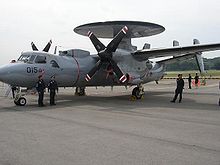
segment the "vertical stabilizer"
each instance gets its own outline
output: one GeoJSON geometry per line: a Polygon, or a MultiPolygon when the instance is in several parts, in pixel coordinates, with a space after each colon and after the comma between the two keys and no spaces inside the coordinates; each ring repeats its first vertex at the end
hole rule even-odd
{"type": "Polygon", "coordinates": [[[150,44],[146,43],[145,43],[143,47],[143,49],[150,49],[150,44]]]}
{"type": "MultiPolygon", "coordinates": [[[[195,52],[195,56],[198,67],[201,74],[205,74],[206,73],[204,68],[204,64],[202,56],[202,53],[201,52],[197,52],[196,54],[195,52]]],[[[195,39],[193,39],[193,43],[194,45],[199,44],[200,44],[199,40],[195,39]]]]}
{"type": "Polygon", "coordinates": [[[177,40],[173,40],[173,47],[178,46],[179,46],[179,42],[177,40]]]}

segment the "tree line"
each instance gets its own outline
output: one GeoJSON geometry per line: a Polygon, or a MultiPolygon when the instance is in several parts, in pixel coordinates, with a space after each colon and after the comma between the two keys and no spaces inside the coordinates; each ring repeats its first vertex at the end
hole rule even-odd
{"type": "MultiPolygon", "coordinates": [[[[195,58],[185,61],[180,61],[170,64],[167,65],[166,68],[167,71],[181,71],[194,70],[198,70],[198,68],[197,63],[195,58]]],[[[211,59],[203,58],[205,70],[220,70],[220,57],[218,57],[211,59]]]]}

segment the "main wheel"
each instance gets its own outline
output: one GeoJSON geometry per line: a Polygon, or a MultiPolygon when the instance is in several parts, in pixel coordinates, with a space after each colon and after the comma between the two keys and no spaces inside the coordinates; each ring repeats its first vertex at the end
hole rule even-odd
{"type": "Polygon", "coordinates": [[[75,94],[75,95],[80,96],[85,96],[85,87],[76,87],[75,94]]]}
{"type": "Polygon", "coordinates": [[[21,106],[25,106],[26,104],[26,99],[24,97],[20,97],[18,101],[19,105],[21,106]]]}
{"type": "Polygon", "coordinates": [[[132,92],[132,95],[136,97],[136,99],[141,99],[143,95],[144,94],[141,94],[139,87],[135,87],[132,92]]]}

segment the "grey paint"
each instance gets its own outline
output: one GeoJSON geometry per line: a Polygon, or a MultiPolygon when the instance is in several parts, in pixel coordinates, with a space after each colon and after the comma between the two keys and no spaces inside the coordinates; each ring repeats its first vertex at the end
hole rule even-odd
{"type": "Polygon", "coordinates": [[[86,24],[79,26],[74,29],[74,33],[75,32],[81,35],[87,36],[88,31],[92,31],[98,38],[112,38],[125,26],[127,26],[129,30],[128,35],[127,33],[127,38],[137,38],[150,36],[158,34],[163,32],[166,29],[162,26],[157,24],[147,22],[133,21],[109,21],[105,22],[99,22],[86,24]]]}
{"type": "MultiPolygon", "coordinates": [[[[60,52],[59,56],[45,52],[35,51],[22,53],[25,55],[46,56],[47,63],[42,64],[30,62],[19,62],[13,63],[0,67],[0,80],[13,86],[30,87],[28,88],[34,87],[40,73],[39,70],[44,70],[44,79],[46,83],[48,83],[52,75],[55,75],[59,86],[62,87],[76,87],[93,86],[134,85],[141,83],[146,83],[152,81],[159,80],[164,74],[165,68],[165,64],[172,61],[184,58],[188,59],[197,54],[203,51],[212,51],[220,49],[220,44],[195,45],[191,46],[156,49],[145,49],[136,51],[135,47],[131,45],[131,38],[148,36],[160,33],[166,30],[161,26],[156,24],[131,21],[116,21],[112,22],[107,22],[88,24],[80,26],[74,29],[74,31],[85,36],[85,32],[93,29],[98,37],[111,38],[125,25],[129,27],[129,34],[123,39],[118,48],[113,54],[113,58],[123,73],[128,74],[130,78],[128,82],[124,84],[119,83],[118,79],[114,74],[107,76],[108,74],[106,69],[108,64],[103,65],[96,74],[92,77],[91,81],[87,82],[85,80],[86,75],[95,65],[99,58],[97,55],[91,55],[88,51],[77,49],[73,49],[61,52],[60,52]],[[153,65],[149,60],[158,57],[166,57],[169,56],[176,56],[176,57],[166,60],[161,61],[153,65]],[[53,60],[56,61],[59,67],[54,67],[49,63],[53,60]]],[[[201,63],[202,67],[203,63],[201,63]]]]}

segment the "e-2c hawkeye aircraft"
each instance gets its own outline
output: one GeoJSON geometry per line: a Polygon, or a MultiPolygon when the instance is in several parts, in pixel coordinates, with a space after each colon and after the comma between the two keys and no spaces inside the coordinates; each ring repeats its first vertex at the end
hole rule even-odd
{"type": "MultiPolygon", "coordinates": [[[[22,53],[18,60],[0,67],[0,81],[18,87],[25,87],[29,89],[34,88],[40,74],[44,75],[44,80],[46,84],[49,82],[51,76],[55,75],[59,87],[76,87],[76,94],[81,95],[85,95],[85,87],[90,86],[137,86],[133,89],[132,94],[136,99],[140,99],[144,93],[142,85],[149,82],[160,80],[164,75],[166,64],[179,60],[189,59],[195,57],[197,61],[200,71],[204,73],[204,68],[203,61],[201,56],[203,51],[214,51],[220,49],[220,43],[214,44],[206,44],[201,45],[198,40],[194,39],[194,45],[190,46],[180,47],[177,41],[172,42],[174,47],[168,48],[151,49],[149,44],[145,44],[142,50],[137,50],[137,48],[131,44],[131,39],[134,38],[145,37],[159,34],[166,29],[162,26],[154,23],[131,21],[112,21],[110,22],[100,22],[87,24],[76,27],[74,31],[79,34],[89,37],[97,52],[97,54],[91,55],[87,50],[73,49],[59,52],[59,55],[48,53],[50,47],[52,42],[50,41],[42,51],[38,50],[34,43],[32,43],[32,47],[33,51],[22,53]],[[97,38],[113,38],[109,44],[106,46],[97,38]],[[159,57],[170,57],[170,58],[152,63],[151,60],[159,57]]],[[[23,97],[20,97],[15,100],[16,105],[25,105],[27,100],[23,97]]]]}

